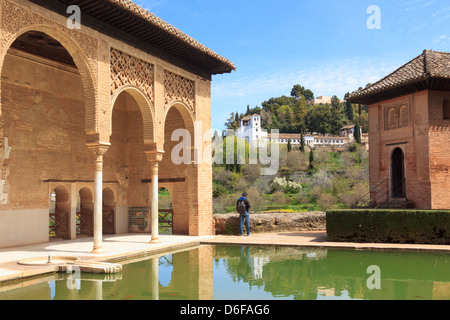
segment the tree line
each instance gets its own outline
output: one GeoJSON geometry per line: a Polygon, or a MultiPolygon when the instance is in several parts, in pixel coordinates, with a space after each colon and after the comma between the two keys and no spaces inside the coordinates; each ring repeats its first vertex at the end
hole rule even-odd
{"type": "Polygon", "coordinates": [[[261,115],[262,128],[268,130],[278,129],[282,133],[295,133],[299,134],[308,132],[313,133],[337,135],[342,127],[349,124],[354,124],[361,128],[365,134],[368,132],[368,106],[365,105],[353,104],[347,101],[350,94],[348,91],[344,96],[344,100],[340,100],[336,95],[332,96],[331,103],[321,104],[314,104],[314,93],[310,90],[296,83],[293,87],[289,96],[273,97],[261,103],[261,107],[257,106],[251,109],[248,104],[246,111],[241,113],[238,111],[231,113],[225,124],[226,129],[235,130],[239,128],[241,120],[246,116],[256,114],[261,115]]]}

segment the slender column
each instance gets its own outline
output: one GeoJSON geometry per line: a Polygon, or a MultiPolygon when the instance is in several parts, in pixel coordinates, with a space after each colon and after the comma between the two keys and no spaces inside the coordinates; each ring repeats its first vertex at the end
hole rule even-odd
{"type": "Polygon", "coordinates": [[[152,183],[150,189],[149,187],[150,192],[151,206],[151,235],[152,235],[150,243],[160,243],[159,238],[159,201],[158,197],[159,193],[159,175],[158,177],[159,167],[158,162],[154,161],[156,162],[151,162],[151,177],[152,183]]]}
{"type": "Polygon", "coordinates": [[[151,274],[152,282],[152,300],[159,300],[159,257],[155,257],[157,258],[152,259],[152,270],[151,274]]]}
{"type": "Polygon", "coordinates": [[[159,238],[159,218],[158,211],[159,209],[158,204],[159,182],[159,163],[162,159],[164,151],[158,151],[155,144],[148,144],[146,154],[148,160],[150,164],[151,172],[151,186],[149,186],[149,195],[148,199],[151,204],[149,203],[151,218],[151,235],[152,235],[150,243],[160,243],[159,238]]]}
{"type": "Polygon", "coordinates": [[[108,148],[107,146],[98,146],[94,148],[95,158],[95,168],[94,191],[94,241],[93,250],[91,253],[99,254],[105,252],[103,249],[102,239],[103,233],[103,209],[102,205],[103,201],[103,157],[106,152],[108,148]]]}

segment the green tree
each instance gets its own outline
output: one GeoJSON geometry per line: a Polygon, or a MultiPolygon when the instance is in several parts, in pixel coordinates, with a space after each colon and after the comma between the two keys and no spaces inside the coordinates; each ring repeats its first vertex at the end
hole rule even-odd
{"type": "Polygon", "coordinates": [[[308,170],[310,174],[312,174],[314,170],[314,149],[311,148],[310,150],[309,157],[309,163],[308,170]]]}
{"type": "Polygon", "coordinates": [[[356,143],[361,144],[361,132],[360,134],[361,129],[359,123],[360,122],[356,122],[356,124],[354,130],[354,136],[356,143]]]}
{"type": "Polygon", "coordinates": [[[294,85],[291,91],[291,96],[296,98],[299,99],[303,96],[305,89],[304,87],[298,84],[294,85]]]}
{"type": "Polygon", "coordinates": [[[369,121],[367,112],[363,111],[361,114],[361,115],[355,117],[355,122],[358,122],[361,128],[363,133],[368,133],[368,123],[369,121]]]}
{"type": "Polygon", "coordinates": [[[306,89],[303,93],[303,96],[307,99],[305,100],[310,101],[314,99],[314,94],[310,89],[306,89]]]}
{"type": "Polygon", "coordinates": [[[292,148],[291,141],[291,139],[288,139],[287,150],[289,152],[291,152],[292,148]]]}
{"type": "Polygon", "coordinates": [[[233,111],[230,115],[230,118],[228,118],[226,124],[225,122],[225,127],[230,130],[237,130],[240,126],[240,125],[239,121],[236,121],[236,115],[233,111]]]}
{"type": "Polygon", "coordinates": [[[333,95],[331,99],[331,106],[334,108],[339,108],[340,106],[340,99],[335,95],[333,95]]]}
{"type": "Polygon", "coordinates": [[[293,116],[294,114],[290,106],[286,105],[282,105],[284,106],[279,107],[277,111],[277,118],[280,123],[287,123],[292,121],[293,120],[293,116]]]}
{"type": "Polygon", "coordinates": [[[310,89],[306,89],[306,88],[298,84],[294,85],[291,91],[291,96],[298,99],[305,97],[306,100],[310,101],[314,99],[314,94],[310,89]]]}
{"type": "Polygon", "coordinates": [[[352,104],[348,101],[350,94],[351,93],[347,92],[344,97],[344,100],[346,100],[345,105],[346,109],[345,110],[347,118],[350,122],[353,122],[354,120],[354,112],[352,104]]]}
{"type": "Polygon", "coordinates": [[[303,154],[305,150],[305,144],[303,132],[301,132],[300,148],[300,150],[303,154]]]}

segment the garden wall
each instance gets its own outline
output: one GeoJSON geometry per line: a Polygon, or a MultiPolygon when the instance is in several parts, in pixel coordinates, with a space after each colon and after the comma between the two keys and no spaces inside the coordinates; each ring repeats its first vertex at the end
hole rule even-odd
{"type": "Polygon", "coordinates": [[[450,244],[450,211],[410,210],[333,210],[326,213],[326,225],[328,241],[343,242],[399,243],[436,244],[450,244]]]}
{"type": "MultiPolygon", "coordinates": [[[[273,212],[269,213],[260,213],[250,214],[250,226],[251,232],[261,233],[266,232],[293,231],[310,231],[325,230],[326,226],[326,216],[325,212],[294,213],[273,212]]],[[[239,227],[240,221],[239,214],[232,213],[234,214],[218,214],[214,215],[216,234],[239,234],[239,227]]],[[[244,235],[246,232],[244,226],[244,235]]]]}

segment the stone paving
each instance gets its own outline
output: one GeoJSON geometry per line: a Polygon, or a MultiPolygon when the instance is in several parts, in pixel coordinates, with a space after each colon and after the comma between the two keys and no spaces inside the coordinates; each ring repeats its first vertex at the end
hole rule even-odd
{"type": "Polygon", "coordinates": [[[117,259],[125,259],[143,255],[161,253],[185,247],[196,246],[202,244],[264,245],[294,246],[363,249],[402,250],[429,250],[450,252],[450,245],[391,244],[383,243],[379,244],[367,243],[344,243],[328,242],[326,232],[311,231],[307,232],[285,232],[254,234],[247,236],[241,236],[225,235],[196,237],[172,235],[160,235],[161,244],[149,244],[151,236],[147,234],[129,234],[104,236],[103,245],[105,252],[101,254],[90,254],[93,246],[92,238],[83,238],[78,240],[54,242],[24,246],[4,249],[0,249],[0,282],[15,280],[47,273],[55,272],[55,266],[28,266],[20,265],[16,262],[24,259],[52,257],[78,257],[86,261],[101,262],[117,259]]]}

